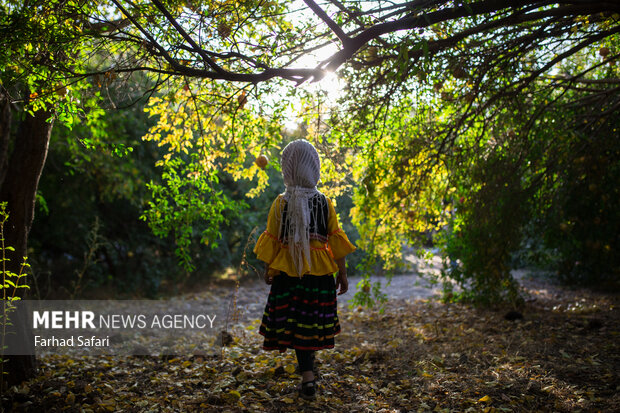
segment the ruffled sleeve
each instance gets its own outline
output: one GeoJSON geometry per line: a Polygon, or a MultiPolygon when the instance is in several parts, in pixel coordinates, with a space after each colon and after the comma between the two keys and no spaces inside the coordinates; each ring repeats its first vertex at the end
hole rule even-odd
{"type": "Polygon", "coordinates": [[[278,239],[277,235],[279,227],[280,214],[277,213],[280,209],[281,196],[278,196],[273,202],[269,212],[266,229],[260,236],[253,250],[258,259],[268,264],[272,263],[280,251],[281,247],[281,243],[278,239]]]}
{"type": "MultiPolygon", "coordinates": [[[[337,216],[331,200],[328,199],[328,243],[317,240],[311,240],[311,263],[304,262],[303,274],[324,275],[338,271],[338,267],[335,261],[354,251],[356,247],[349,241],[345,233],[339,226],[337,216]]],[[[266,230],[260,236],[254,248],[254,252],[259,259],[269,265],[269,275],[278,275],[281,271],[291,276],[295,276],[296,270],[287,246],[282,244],[278,237],[280,226],[283,199],[280,195],[272,204],[268,217],[266,230]]]]}
{"type": "Polygon", "coordinates": [[[335,209],[330,199],[328,197],[328,206],[329,210],[328,215],[328,245],[334,260],[337,260],[344,257],[350,253],[355,251],[356,247],[350,242],[345,232],[340,227],[335,209]]]}

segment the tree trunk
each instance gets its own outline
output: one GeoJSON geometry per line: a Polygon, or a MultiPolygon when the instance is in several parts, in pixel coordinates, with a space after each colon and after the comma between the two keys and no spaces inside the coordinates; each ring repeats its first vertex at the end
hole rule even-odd
{"type": "Polygon", "coordinates": [[[10,102],[8,97],[0,88],[0,189],[5,178],[8,166],[8,152],[11,135],[11,120],[12,120],[10,108],[10,102]]]}
{"type": "MultiPolygon", "coordinates": [[[[15,252],[7,251],[7,256],[10,260],[7,264],[7,269],[15,273],[19,273],[23,259],[27,254],[27,238],[34,216],[35,200],[39,181],[46,159],[52,127],[50,112],[39,110],[32,115],[26,114],[17,131],[4,178],[0,191],[0,202],[7,202],[7,210],[10,215],[5,227],[5,245],[15,247],[15,252]]],[[[8,360],[4,367],[4,371],[8,372],[7,380],[9,384],[19,383],[33,376],[36,372],[36,360],[33,356],[16,356],[4,357],[8,360]]],[[[27,337],[31,334],[30,327],[24,323],[16,323],[20,336],[27,337]]],[[[0,121],[0,132],[11,127],[3,122],[7,119],[3,117],[0,121]]],[[[0,153],[0,161],[4,154],[0,153]]],[[[1,111],[0,116],[5,114],[1,111]]],[[[33,342],[29,341],[32,347],[33,342]]],[[[34,350],[29,353],[34,354],[34,350]]]]}

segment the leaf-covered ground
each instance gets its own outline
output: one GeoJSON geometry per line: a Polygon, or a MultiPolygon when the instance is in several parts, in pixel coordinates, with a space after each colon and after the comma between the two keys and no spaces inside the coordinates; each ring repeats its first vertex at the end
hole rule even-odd
{"type": "Polygon", "coordinates": [[[281,354],[261,352],[257,323],[237,326],[231,330],[233,343],[217,351],[198,351],[193,356],[169,357],[95,357],[75,359],[57,356],[42,359],[39,377],[4,394],[1,402],[5,411],[69,412],[250,411],[335,411],[339,412],[480,411],[488,412],[573,411],[620,411],[620,354],[618,298],[530,283],[522,319],[506,320],[506,311],[483,310],[463,305],[446,304],[430,299],[413,302],[394,300],[382,312],[365,309],[341,309],[342,334],[338,336],[336,349],[319,353],[320,391],[316,401],[309,402],[297,397],[298,374],[295,370],[293,351],[281,354]]]}

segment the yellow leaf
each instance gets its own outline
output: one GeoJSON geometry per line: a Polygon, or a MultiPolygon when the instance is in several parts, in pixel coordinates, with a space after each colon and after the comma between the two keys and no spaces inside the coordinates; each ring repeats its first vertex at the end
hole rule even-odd
{"type": "Polygon", "coordinates": [[[106,411],[112,412],[116,410],[116,403],[114,400],[110,399],[106,399],[99,403],[99,407],[100,407],[106,411]]]}
{"type": "Polygon", "coordinates": [[[292,374],[297,370],[293,364],[289,364],[284,368],[287,373],[292,374]]]}
{"type": "Polygon", "coordinates": [[[186,362],[185,360],[182,364],[182,367],[186,368],[187,367],[191,365],[192,364],[191,361],[186,360],[186,362]]]}
{"type": "Polygon", "coordinates": [[[223,399],[230,404],[233,404],[237,402],[241,398],[241,394],[238,391],[234,390],[230,390],[229,392],[223,395],[223,399]]]}
{"type": "Polygon", "coordinates": [[[283,402],[287,404],[293,404],[294,402],[294,400],[293,399],[289,397],[286,397],[282,399],[283,402]]]}
{"type": "Polygon", "coordinates": [[[481,398],[477,401],[482,402],[486,403],[491,402],[491,397],[487,395],[485,395],[485,396],[481,398]]]}

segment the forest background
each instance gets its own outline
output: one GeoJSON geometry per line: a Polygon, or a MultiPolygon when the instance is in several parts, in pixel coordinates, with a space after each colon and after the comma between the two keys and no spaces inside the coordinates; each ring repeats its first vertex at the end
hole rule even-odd
{"type": "MultiPolygon", "coordinates": [[[[28,254],[32,271],[31,290],[37,297],[154,297],[227,271],[252,273],[256,262],[247,253],[275,195],[283,190],[277,158],[290,139],[307,138],[317,146],[323,158],[322,191],[336,198],[344,228],[361,249],[349,263],[351,274],[402,270],[402,246],[433,247],[444,259],[446,297],[490,303],[519,301],[510,270],[531,264],[562,280],[605,288],[617,287],[619,265],[618,144],[618,7],[606,2],[517,2],[505,7],[493,1],[465,2],[339,3],[251,1],[159,2],[6,1],[2,3],[2,188],[20,235],[9,231],[7,241],[18,248],[13,263],[28,254]],[[49,146],[19,148],[34,119],[49,136],[49,146]],[[23,173],[24,153],[35,154],[32,170],[45,168],[40,181],[23,173]],[[271,160],[263,171],[254,161],[263,154],[271,160]],[[25,248],[32,215],[36,217],[25,248]]],[[[367,285],[357,301],[368,302],[376,290],[367,285]]]]}
{"type": "MultiPolygon", "coordinates": [[[[487,303],[518,302],[518,291],[510,272],[515,266],[534,265],[562,280],[606,288],[617,287],[619,266],[618,145],[618,7],[606,2],[549,3],[524,0],[505,7],[494,1],[373,3],[243,1],[239,2],[114,2],[2,2],[2,196],[16,225],[8,226],[7,243],[15,246],[14,266],[29,255],[32,292],[39,297],[153,297],[233,268],[245,274],[256,264],[246,253],[275,195],[283,190],[277,159],[286,141],[302,137],[314,142],[323,158],[322,191],[336,198],[343,225],[361,250],[349,263],[351,274],[402,269],[402,246],[433,247],[443,256],[446,297],[487,303]],[[254,160],[263,155],[271,159],[264,171],[254,160]],[[38,148],[26,139],[39,133],[38,148]]],[[[367,301],[376,290],[367,286],[358,300],[367,301]]]]}

